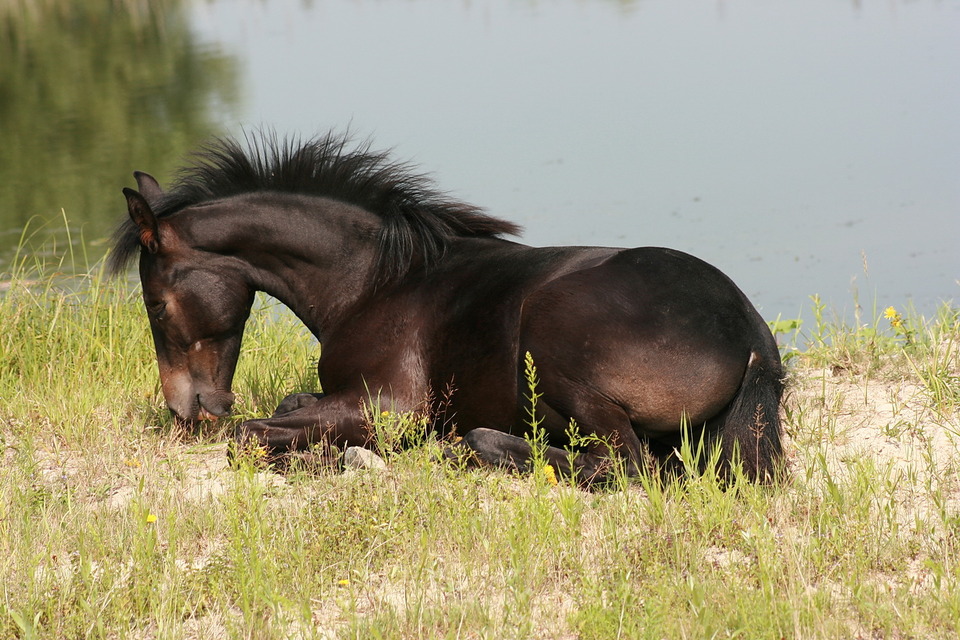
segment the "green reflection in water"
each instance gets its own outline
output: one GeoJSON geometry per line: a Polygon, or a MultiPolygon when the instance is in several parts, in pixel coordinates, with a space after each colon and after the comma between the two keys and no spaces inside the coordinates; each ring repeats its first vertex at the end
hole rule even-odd
{"type": "Polygon", "coordinates": [[[229,55],[204,49],[190,31],[184,4],[178,0],[0,0],[0,272],[6,268],[25,226],[41,229],[27,246],[27,251],[46,243],[54,233],[65,234],[63,212],[70,221],[72,236],[79,237],[78,228],[93,247],[92,258],[106,249],[105,239],[124,212],[120,188],[133,185],[131,171],[138,168],[167,179],[187,151],[216,131],[215,121],[237,109],[237,61],[229,55]]]}

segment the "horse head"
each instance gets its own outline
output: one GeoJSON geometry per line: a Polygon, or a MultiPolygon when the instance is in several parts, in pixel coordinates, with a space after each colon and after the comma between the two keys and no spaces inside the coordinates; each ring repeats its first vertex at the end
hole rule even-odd
{"type": "Polygon", "coordinates": [[[140,248],[139,268],[144,302],[153,336],[164,398],[175,417],[185,422],[216,418],[228,414],[235,399],[231,389],[245,323],[252,305],[254,292],[237,269],[231,268],[229,258],[205,251],[188,243],[174,216],[157,217],[150,205],[164,196],[157,182],[147,174],[137,172],[138,191],[124,188],[130,218],[138,228],[140,248]]]}

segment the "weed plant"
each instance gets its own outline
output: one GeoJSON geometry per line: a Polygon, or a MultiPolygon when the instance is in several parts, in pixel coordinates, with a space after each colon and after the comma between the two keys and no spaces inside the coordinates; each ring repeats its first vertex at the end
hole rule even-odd
{"type": "MultiPolygon", "coordinates": [[[[955,637],[960,631],[960,486],[958,482],[958,310],[945,304],[933,318],[881,315],[868,325],[848,326],[819,318],[810,331],[790,330],[790,386],[784,408],[790,479],[779,487],[759,487],[739,480],[722,490],[710,465],[682,480],[632,479],[606,491],[585,492],[537,468],[529,477],[467,468],[442,456],[443,443],[425,433],[422,418],[371,406],[371,423],[389,462],[385,470],[271,472],[247,454],[228,467],[222,435],[243,417],[268,414],[286,392],[316,391],[315,364],[321,348],[288,316],[263,300],[249,322],[236,379],[237,416],[196,433],[182,433],[171,423],[163,404],[147,320],[134,286],[92,274],[65,279],[49,275],[58,269],[20,264],[0,295],[0,637],[25,638],[730,638],[859,638],[955,637]],[[413,441],[418,445],[398,451],[394,445],[413,441]]],[[[684,468],[700,470],[695,447],[683,448],[684,468]]]]}

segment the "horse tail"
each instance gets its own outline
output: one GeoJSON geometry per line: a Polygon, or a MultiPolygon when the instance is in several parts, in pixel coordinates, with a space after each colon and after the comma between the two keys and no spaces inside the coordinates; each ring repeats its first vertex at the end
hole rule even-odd
{"type": "Polygon", "coordinates": [[[720,469],[727,475],[733,466],[739,465],[748,479],[771,484],[780,478],[784,470],[781,438],[780,405],[783,392],[783,375],[778,351],[772,357],[760,351],[752,351],[740,388],[731,403],[715,424],[720,441],[720,469]]]}

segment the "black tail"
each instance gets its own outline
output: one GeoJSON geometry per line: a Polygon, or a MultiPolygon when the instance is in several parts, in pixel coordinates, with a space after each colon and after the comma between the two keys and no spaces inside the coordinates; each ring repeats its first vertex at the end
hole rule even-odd
{"type": "Polygon", "coordinates": [[[723,469],[726,473],[733,466],[739,465],[748,479],[761,482],[774,482],[783,474],[783,453],[781,441],[780,404],[783,392],[782,369],[778,352],[771,357],[754,351],[751,355],[740,389],[728,408],[713,426],[720,439],[720,461],[723,469]]]}

